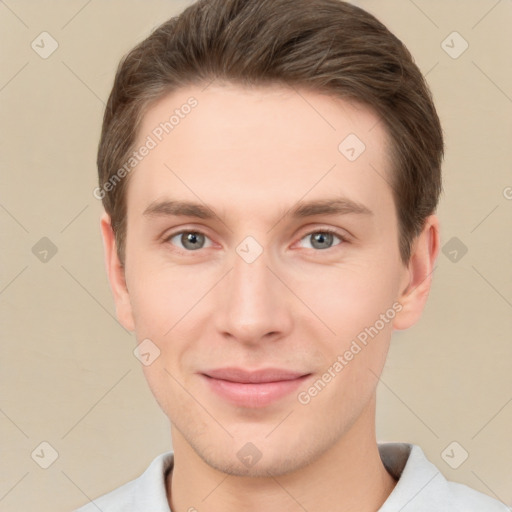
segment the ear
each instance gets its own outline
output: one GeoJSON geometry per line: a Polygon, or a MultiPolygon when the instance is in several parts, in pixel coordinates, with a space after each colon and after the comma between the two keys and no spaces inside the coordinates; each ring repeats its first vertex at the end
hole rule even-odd
{"type": "Polygon", "coordinates": [[[402,309],[395,317],[393,323],[394,329],[401,330],[407,329],[416,323],[421,316],[429,294],[434,266],[439,252],[440,242],[439,221],[436,215],[431,215],[426,219],[423,230],[414,241],[411,251],[411,256],[408,267],[405,271],[402,291],[397,300],[402,305],[402,309]]]}
{"type": "Polygon", "coordinates": [[[117,249],[114,233],[112,229],[110,216],[106,213],[103,213],[100,224],[104,247],[105,264],[116,307],[116,312],[118,320],[127,330],[134,331],[134,320],[128,290],[126,285],[124,268],[119,259],[117,249]]]}

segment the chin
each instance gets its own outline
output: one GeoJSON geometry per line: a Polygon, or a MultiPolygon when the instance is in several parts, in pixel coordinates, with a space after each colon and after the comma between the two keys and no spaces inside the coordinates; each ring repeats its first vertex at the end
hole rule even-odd
{"type": "Polygon", "coordinates": [[[253,448],[253,453],[254,461],[250,461],[251,449],[247,444],[240,451],[245,449],[245,453],[221,454],[210,453],[208,456],[202,458],[205,463],[217,470],[232,476],[247,477],[263,477],[267,478],[271,476],[277,477],[288,474],[300,469],[308,464],[309,460],[299,460],[290,453],[282,453],[276,454],[264,449],[258,452],[253,448]],[[261,457],[257,461],[257,457],[261,457]]]}
{"type": "Polygon", "coordinates": [[[245,430],[240,429],[234,437],[225,436],[213,440],[210,436],[204,436],[188,439],[188,443],[203,462],[216,470],[233,476],[248,477],[278,477],[295,472],[311,464],[329,449],[335,441],[335,436],[320,436],[317,428],[310,433],[303,431],[302,436],[296,424],[294,429],[289,431],[285,429],[281,431],[265,428],[263,432],[261,427],[256,431],[256,425],[245,430]]]}

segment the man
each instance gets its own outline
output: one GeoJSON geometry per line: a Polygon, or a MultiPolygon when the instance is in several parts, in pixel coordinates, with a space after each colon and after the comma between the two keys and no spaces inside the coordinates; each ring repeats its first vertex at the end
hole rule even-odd
{"type": "Polygon", "coordinates": [[[411,327],[420,317],[429,292],[434,264],[439,251],[439,223],[435,212],[441,190],[442,130],[426,83],[403,44],[369,13],[339,0],[201,0],[158,28],[122,60],[106,109],[98,155],[99,185],[94,194],[102,199],[106,211],[101,221],[108,273],[120,322],[135,333],[149,386],[170,422],[174,450],[157,457],[141,477],[83,507],[81,511],[215,512],[248,511],[506,511],[506,506],[461,484],[448,482],[415,444],[377,444],[375,430],[376,389],[393,331],[411,327]]]}

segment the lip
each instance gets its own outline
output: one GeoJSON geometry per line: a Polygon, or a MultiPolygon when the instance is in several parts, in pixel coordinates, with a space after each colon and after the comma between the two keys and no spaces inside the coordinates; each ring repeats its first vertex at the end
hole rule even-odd
{"type": "Polygon", "coordinates": [[[276,368],[271,368],[255,370],[248,370],[230,367],[205,371],[201,375],[210,389],[222,398],[235,405],[243,407],[256,408],[264,407],[288,395],[299,387],[311,374],[276,368]]]}

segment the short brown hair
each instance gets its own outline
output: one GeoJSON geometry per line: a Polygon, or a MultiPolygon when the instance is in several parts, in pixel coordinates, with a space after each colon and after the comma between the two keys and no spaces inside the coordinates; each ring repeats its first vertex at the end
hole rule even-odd
{"type": "Polygon", "coordinates": [[[109,187],[105,186],[132,153],[141,121],[146,110],[153,102],[178,89],[193,84],[206,84],[216,79],[249,86],[272,84],[306,88],[340,98],[359,102],[369,107],[380,116],[390,138],[393,172],[390,181],[399,224],[399,248],[402,261],[406,266],[410,259],[412,241],[422,230],[426,218],[436,210],[441,190],[441,164],[443,156],[443,134],[428,85],[403,43],[372,15],[356,6],[337,0],[199,0],[160,26],[121,59],[105,111],[97,161],[102,202],[111,219],[120,259],[124,265],[126,232],[126,194],[128,177],[109,187]]]}

